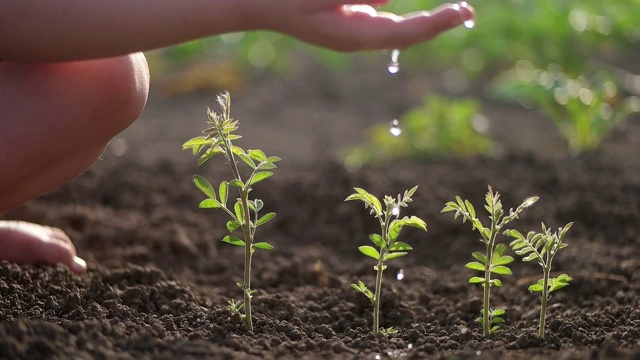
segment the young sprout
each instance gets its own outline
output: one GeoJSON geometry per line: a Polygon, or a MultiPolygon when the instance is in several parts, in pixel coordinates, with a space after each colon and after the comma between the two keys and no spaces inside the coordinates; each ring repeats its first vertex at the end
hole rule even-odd
{"type": "Polygon", "coordinates": [[[498,329],[498,324],[504,322],[503,317],[506,313],[504,309],[490,309],[490,290],[492,286],[498,287],[502,285],[501,280],[491,278],[492,274],[501,275],[512,275],[511,271],[506,265],[514,261],[513,257],[504,254],[505,245],[496,242],[497,236],[507,224],[517,218],[522,211],[536,202],[539,197],[528,197],[516,210],[510,209],[509,214],[505,217],[499,193],[495,192],[489,187],[485,198],[486,202],[485,209],[489,212],[491,223],[489,227],[485,227],[476,216],[475,209],[469,201],[456,196],[456,202],[447,202],[441,213],[455,211],[454,220],[461,216],[464,224],[467,220],[471,222],[473,230],[477,230],[481,237],[479,241],[485,245],[485,252],[473,252],[472,255],[477,261],[467,263],[465,267],[482,273],[484,277],[474,276],[469,279],[470,284],[481,284],[483,288],[483,307],[481,311],[481,316],[476,320],[482,324],[484,337],[488,336],[498,329]]]}
{"type": "Polygon", "coordinates": [[[573,223],[569,223],[554,233],[542,223],[542,233],[529,232],[526,237],[516,230],[507,230],[505,234],[516,239],[511,242],[512,248],[516,254],[523,256],[523,261],[529,261],[536,260],[543,270],[543,278],[539,280],[528,288],[530,292],[538,292],[541,306],[539,321],[539,338],[544,339],[547,303],[551,297],[550,293],[567,286],[572,279],[566,274],[562,274],[555,278],[550,278],[551,266],[554,257],[559,250],[568,246],[563,241],[566,234],[571,227],[573,223]]]}
{"type": "Polygon", "coordinates": [[[183,144],[183,149],[192,149],[193,154],[197,156],[204,150],[203,154],[199,158],[198,165],[201,165],[211,158],[219,154],[223,155],[231,171],[233,178],[229,181],[222,181],[218,187],[218,195],[208,180],[196,174],[193,178],[195,185],[208,197],[199,204],[199,208],[208,209],[223,209],[231,218],[226,225],[229,234],[221,240],[232,245],[244,247],[245,262],[243,282],[237,284],[242,290],[244,297],[243,302],[233,300],[229,301],[229,307],[232,311],[239,312],[244,309],[244,315],[241,315],[249,331],[253,331],[253,327],[251,311],[251,299],[255,291],[250,289],[252,253],[257,249],[270,250],[274,248],[266,242],[255,242],[254,238],[256,229],[275,217],[276,213],[270,212],[260,217],[259,213],[263,207],[263,202],[258,199],[249,200],[249,194],[253,185],[273,175],[271,171],[277,167],[275,163],[282,160],[278,157],[274,156],[267,157],[262,150],[250,150],[246,151],[237,146],[233,145],[232,141],[242,137],[234,133],[238,127],[238,121],[230,118],[230,95],[226,92],[216,97],[222,112],[218,114],[208,109],[208,124],[211,126],[202,132],[208,135],[196,137],[183,144]],[[250,173],[244,182],[239,170],[237,158],[241,159],[250,169],[250,173]],[[239,196],[233,206],[227,206],[230,186],[237,188],[239,196]],[[238,229],[242,231],[242,239],[232,233],[238,229]]]}
{"type": "Polygon", "coordinates": [[[373,267],[376,272],[375,292],[371,292],[362,281],[351,285],[353,289],[365,295],[371,302],[373,306],[373,333],[377,335],[380,331],[384,335],[394,335],[394,329],[379,329],[379,315],[382,279],[383,272],[386,268],[385,261],[404,256],[413,248],[406,243],[397,240],[401,230],[406,225],[427,231],[426,223],[421,219],[415,216],[399,218],[400,214],[400,208],[409,206],[407,204],[412,201],[411,196],[417,191],[417,186],[396,197],[385,196],[383,200],[384,206],[375,196],[360,188],[354,188],[356,192],[345,199],[345,201],[356,200],[361,200],[372,215],[380,221],[381,234],[372,234],[368,237],[376,247],[364,245],[359,247],[360,252],[376,260],[377,264],[373,267]]]}

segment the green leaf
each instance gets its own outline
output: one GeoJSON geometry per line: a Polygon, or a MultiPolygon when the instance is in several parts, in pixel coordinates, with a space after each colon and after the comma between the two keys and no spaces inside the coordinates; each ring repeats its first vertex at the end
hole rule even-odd
{"type": "Polygon", "coordinates": [[[212,199],[216,199],[215,191],[214,190],[212,186],[207,179],[203,177],[198,175],[194,175],[193,180],[198,189],[199,189],[206,195],[210,198],[212,199]]]}
{"type": "Polygon", "coordinates": [[[489,333],[490,331],[490,334],[492,334],[496,332],[499,328],[498,326],[494,326],[490,329],[489,333]]]}
{"type": "Polygon", "coordinates": [[[404,256],[408,254],[407,252],[391,252],[393,253],[389,253],[385,256],[384,261],[385,261],[397,258],[404,256]]]}
{"type": "Polygon", "coordinates": [[[234,231],[240,227],[240,223],[234,220],[231,220],[226,223],[226,227],[227,229],[230,233],[234,231]]]}
{"type": "Polygon", "coordinates": [[[209,148],[199,159],[198,162],[198,166],[202,165],[204,163],[209,159],[216,155],[224,152],[223,149],[218,146],[217,146],[213,148],[209,148]]]}
{"type": "Polygon", "coordinates": [[[478,262],[470,262],[465,265],[466,268],[479,271],[485,271],[486,269],[485,265],[482,264],[478,262]]]}
{"type": "Polygon", "coordinates": [[[228,195],[228,182],[224,181],[222,181],[219,186],[219,192],[220,202],[225,208],[227,203],[228,195]]]}
{"type": "Polygon", "coordinates": [[[239,154],[237,154],[238,157],[250,167],[253,169],[255,169],[257,165],[255,164],[254,160],[250,158],[247,154],[243,153],[239,154]]]}
{"type": "Polygon", "coordinates": [[[502,275],[512,275],[512,272],[508,267],[504,266],[494,266],[492,267],[491,268],[491,272],[494,273],[502,275]]]}
{"type": "Polygon", "coordinates": [[[379,200],[373,195],[369,193],[364,189],[355,187],[354,189],[357,194],[353,194],[346,198],[345,201],[358,199],[361,200],[375,211],[376,215],[381,214],[382,212],[382,206],[379,200]]]}
{"type": "Polygon", "coordinates": [[[376,249],[370,246],[361,246],[358,248],[360,251],[360,252],[367,256],[368,256],[377,260],[379,260],[380,256],[376,249]]]}
{"type": "Polygon", "coordinates": [[[258,242],[253,244],[252,243],[252,248],[255,248],[265,250],[272,250],[274,247],[271,245],[265,242],[258,242]]]}
{"type": "Polygon", "coordinates": [[[227,183],[231,186],[239,187],[240,188],[244,188],[245,184],[240,180],[238,179],[234,179],[227,183]]]}
{"type": "Polygon", "coordinates": [[[503,309],[495,309],[490,311],[491,316],[495,317],[497,316],[501,316],[506,314],[506,311],[503,309]]]}
{"type": "Polygon", "coordinates": [[[403,225],[409,226],[420,229],[426,232],[427,230],[427,226],[425,222],[421,219],[415,216],[410,216],[412,217],[405,217],[401,220],[403,225]]]}
{"type": "Polygon", "coordinates": [[[235,204],[234,206],[234,210],[236,217],[237,221],[242,222],[244,222],[244,213],[241,201],[238,199],[235,204]]]}
{"type": "Polygon", "coordinates": [[[529,285],[528,290],[531,292],[542,292],[544,288],[542,285],[538,284],[534,284],[530,286],[529,285]]]}
{"type": "Polygon", "coordinates": [[[260,150],[254,149],[256,150],[248,150],[248,155],[254,160],[260,162],[267,160],[267,158],[264,152],[260,150]]]}
{"type": "Polygon", "coordinates": [[[569,275],[565,274],[562,274],[560,275],[553,280],[556,281],[568,282],[572,280],[573,280],[569,275]]]}
{"type": "Polygon", "coordinates": [[[472,277],[467,281],[471,284],[473,284],[484,283],[485,279],[481,277],[472,277]]]}
{"type": "Polygon", "coordinates": [[[408,244],[407,243],[398,241],[399,242],[394,243],[390,248],[390,251],[409,251],[414,249],[408,244]]]}
{"type": "Polygon", "coordinates": [[[488,261],[485,255],[480,252],[474,252],[473,251],[472,256],[483,264],[486,265],[488,264],[488,261]]]}
{"type": "Polygon", "coordinates": [[[255,173],[253,177],[252,176],[251,181],[249,185],[252,185],[263,180],[268,178],[272,176],[274,174],[271,172],[265,171],[261,171],[256,173],[255,173]]]}
{"type": "Polygon", "coordinates": [[[569,283],[567,282],[563,282],[553,281],[553,282],[550,288],[549,287],[549,292],[552,292],[560,289],[569,285],[569,283]]]}
{"type": "Polygon", "coordinates": [[[222,208],[222,206],[217,200],[213,199],[205,199],[199,203],[199,208],[203,209],[212,208],[222,208]]]}
{"type": "Polygon", "coordinates": [[[493,261],[498,258],[501,257],[504,252],[506,248],[507,247],[503,244],[501,243],[496,245],[493,253],[492,260],[493,261]]]}
{"type": "Polygon", "coordinates": [[[494,279],[490,280],[490,286],[501,287],[502,285],[502,284],[501,280],[497,279],[494,279]]]}
{"type": "Polygon", "coordinates": [[[246,245],[244,241],[241,239],[233,235],[226,235],[222,240],[223,242],[228,243],[232,245],[239,246],[244,246],[246,245]]]}
{"type": "Polygon", "coordinates": [[[396,219],[391,222],[388,228],[388,238],[390,242],[395,242],[395,241],[398,237],[403,226],[403,223],[399,220],[396,219]]]}
{"type": "Polygon", "coordinates": [[[193,155],[196,155],[205,147],[212,144],[212,140],[211,139],[207,139],[202,136],[198,136],[200,137],[193,138],[189,140],[182,145],[182,149],[184,150],[188,149],[192,149],[193,155]]]}
{"type": "Polygon", "coordinates": [[[506,321],[503,318],[499,317],[493,317],[491,320],[491,324],[503,323],[506,321]]]}
{"type": "Polygon", "coordinates": [[[386,244],[383,238],[378,234],[370,234],[369,239],[377,246],[382,249],[386,247],[386,244]]]}
{"type": "Polygon", "coordinates": [[[252,201],[249,201],[250,209],[254,211],[254,212],[258,212],[261,211],[264,205],[263,201],[259,199],[256,199],[252,201]]]}
{"type": "Polygon", "coordinates": [[[510,256],[501,256],[497,259],[494,257],[493,265],[505,265],[510,263],[514,261],[514,258],[510,256]]]}
{"type": "Polygon", "coordinates": [[[267,222],[274,218],[276,215],[276,213],[272,212],[270,212],[259,218],[256,224],[258,226],[262,225],[267,222]]]}

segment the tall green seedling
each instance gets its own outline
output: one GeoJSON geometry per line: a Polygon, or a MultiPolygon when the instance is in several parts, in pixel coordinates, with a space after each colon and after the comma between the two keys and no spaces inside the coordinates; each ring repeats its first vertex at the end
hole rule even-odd
{"type": "Polygon", "coordinates": [[[553,232],[542,223],[542,233],[529,232],[526,237],[516,230],[507,230],[505,234],[514,238],[510,245],[517,254],[523,256],[523,261],[529,261],[536,260],[543,270],[543,278],[539,280],[534,284],[529,287],[529,291],[540,293],[539,297],[541,306],[539,321],[539,338],[544,339],[545,335],[545,327],[547,303],[551,297],[550,293],[567,286],[572,278],[566,274],[562,274],[552,279],[550,276],[553,259],[559,250],[564,248],[568,245],[564,241],[565,236],[573,223],[569,223],[562,228],[557,232],[553,232]]]}
{"type": "Polygon", "coordinates": [[[463,222],[470,221],[473,230],[477,230],[480,235],[479,241],[485,245],[485,252],[473,252],[472,255],[477,261],[467,263],[465,267],[483,274],[483,276],[474,276],[469,279],[470,284],[481,284],[483,288],[483,307],[481,311],[481,316],[476,320],[482,324],[484,337],[488,336],[498,329],[498,324],[504,322],[503,316],[507,313],[504,309],[490,309],[490,287],[499,287],[503,284],[500,279],[492,279],[492,275],[512,275],[511,270],[506,266],[515,260],[510,256],[504,255],[505,245],[497,242],[497,237],[506,225],[517,218],[522,211],[536,202],[539,197],[530,197],[524,200],[516,210],[510,209],[509,214],[505,216],[499,193],[495,192],[489,187],[485,198],[486,202],[485,208],[489,214],[490,225],[486,228],[477,217],[473,205],[467,200],[463,200],[456,195],[456,201],[448,202],[441,212],[455,211],[454,218],[462,216],[463,222]]]}
{"type": "Polygon", "coordinates": [[[389,333],[391,329],[379,329],[379,314],[383,271],[386,269],[385,261],[405,256],[412,247],[406,243],[397,240],[401,230],[406,225],[427,231],[426,223],[420,218],[413,216],[400,218],[400,209],[412,201],[411,196],[418,190],[416,186],[396,197],[385,196],[383,200],[384,207],[377,197],[360,188],[353,188],[356,192],[347,197],[344,201],[361,200],[371,213],[380,222],[381,234],[372,234],[368,237],[376,247],[366,245],[358,247],[361,253],[376,260],[377,264],[373,267],[376,272],[375,292],[371,292],[362,281],[351,285],[353,289],[365,295],[371,302],[373,306],[373,333],[377,335],[380,331],[384,334],[389,333]]]}
{"type": "Polygon", "coordinates": [[[249,331],[253,331],[251,299],[256,290],[251,290],[251,267],[252,255],[256,249],[271,250],[272,246],[265,242],[255,242],[255,233],[257,228],[274,218],[276,214],[272,212],[259,216],[264,204],[260,199],[250,199],[249,194],[255,184],[274,175],[271,171],[277,167],[275,163],[282,160],[278,157],[274,156],[267,157],[262,150],[250,150],[246,151],[231,142],[242,137],[234,133],[238,128],[238,121],[230,118],[230,95],[226,92],[217,97],[217,101],[222,111],[218,114],[208,109],[208,123],[210,127],[204,130],[205,136],[196,137],[183,144],[183,149],[192,149],[194,155],[199,156],[198,165],[201,165],[214,156],[222,154],[232,173],[232,179],[228,181],[223,181],[218,185],[218,194],[208,180],[196,174],[193,178],[195,185],[208,197],[199,203],[199,208],[208,209],[220,209],[227,213],[231,219],[225,224],[229,233],[221,241],[237,246],[243,247],[245,258],[243,283],[237,283],[243,293],[243,302],[233,300],[229,301],[229,308],[240,313],[244,308],[244,315],[241,315],[249,331]],[[228,206],[227,202],[230,188],[236,187],[239,196],[233,204],[228,206]],[[250,168],[249,175],[243,181],[239,167],[239,159],[250,168]],[[242,233],[242,238],[232,234],[239,229],[242,233]]]}

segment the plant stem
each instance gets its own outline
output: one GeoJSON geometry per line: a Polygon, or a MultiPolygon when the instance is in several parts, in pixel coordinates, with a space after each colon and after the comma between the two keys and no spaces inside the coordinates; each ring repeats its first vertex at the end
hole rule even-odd
{"type": "Polygon", "coordinates": [[[241,191],[241,197],[242,207],[244,211],[244,223],[242,227],[243,233],[245,240],[245,257],[244,280],[244,298],[245,318],[244,320],[248,331],[253,331],[251,304],[251,286],[250,288],[251,276],[252,246],[253,241],[250,230],[250,218],[248,202],[248,195],[246,191],[241,191]]]}
{"type": "MultiPolygon", "coordinates": [[[[243,209],[243,222],[241,226],[245,243],[245,261],[243,282],[244,302],[245,316],[244,320],[248,331],[253,331],[252,317],[251,300],[251,289],[250,291],[251,273],[252,247],[253,239],[250,227],[250,211],[248,203],[248,191],[242,188],[238,188],[240,196],[242,209],[243,209]]],[[[235,179],[242,181],[232,150],[232,143],[227,139],[225,139],[225,145],[228,162],[235,179]]]]}
{"type": "Polygon", "coordinates": [[[543,269],[543,288],[542,292],[540,296],[541,306],[539,322],[539,338],[544,340],[545,335],[545,331],[546,313],[548,297],[548,287],[550,272],[550,267],[546,265],[543,269]]]}
{"type": "Polygon", "coordinates": [[[378,262],[377,269],[375,291],[373,303],[373,332],[376,336],[379,332],[379,313],[380,305],[381,291],[382,277],[384,269],[383,261],[384,255],[382,254],[378,262]]]}
{"type": "MultiPolygon", "coordinates": [[[[483,309],[483,334],[486,338],[490,333],[490,321],[489,317],[490,311],[490,279],[491,271],[490,264],[488,264],[485,270],[485,279],[483,289],[483,293],[484,297],[483,300],[484,304],[483,309]]],[[[487,259],[491,259],[492,253],[492,246],[489,244],[486,251],[487,259]]]]}
{"type": "Polygon", "coordinates": [[[484,297],[483,318],[483,335],[486,337],[490,335],[490,328],[491,324],[490,313],[490,298],[491,276],[491,266],[495,244],[496,236],[499,230],[499,227],[495,225],[495,221],[492,221],[490,236],[486,244],[486,256],[489,262],[485,269],[485,279],[483,293],[484,297]]]}

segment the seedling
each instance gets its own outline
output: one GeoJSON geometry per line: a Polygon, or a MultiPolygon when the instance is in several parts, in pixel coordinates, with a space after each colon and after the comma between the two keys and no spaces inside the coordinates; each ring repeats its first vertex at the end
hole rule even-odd
{"type": "Polygon", "coordinates": [[[274,174],[268,170],[272,170],[278,167],[274,164],[282,159],[275,156],[267,157],[262,150],[250,150],[246,151],[237,146],[233,145],[232,141],[242,137],[234,133],[238,127],[238,121],[230,118],[230,95],[226,92],[217,97],[217,101],[222,110],[220,115],[208,109],[208,123],[210,127],[204,130],[205,136],[196,137],[183,144],[183,149],[192,149],[194,156],[200,156],[197,165],[201,165],[211,158],[219,154],[223,154],[234,178],[229,181],[222,181],[218,187],[218,195],[208,180],[196,174],[193,179],[195,184],[207,197],[199,204],[199,208],[206,209],[222,209],[232,218],[225,224],[229,233],[221,240],[232,245],[244,247],[245,262],[244,267],[244,278],[242,283],[237,283],[244,295],[243,302],[233,300],[229,301],[229,307],[232,311],[240,313],[244,308],[244,315],[241,315],[249,331],[253,331],[251,308],[251,299],[256,290],[251,290],[251,263],[253,252],[257,249],[270,250],[274,248],[266,242],[254,242],[256,229],[275,217],[276,213],[270,212],[260,217],[259,213],[263,206],[263,202],[259,199],[249,199],[249,194],[255,184],[270,177],[274,174]],[[246,182],[242,180],[236,157],[241,159],[251,170],[246,182]],[[232,207],[228,207],[227,203],[230,187],[237,187],[239,196],[232,207]],[[237,229],[241,230],[243,239],[232,234],[237,229]]]}
{"type": "Polygon", "coordinates": [[[506,266],[514,260],[512,256],[504,255],[505,245],[496,242],[497,236],[507,224],[516,219],[522,211],[536,202],[539,197],[530,197],[524,200],[516,210],[510,209],[509,215],[505,216],[499,193],[495,192],[489,187],[485,198],[486,202],[485,209],[489,212],[491,223],[489,227],[485,227],[477,217],[473,205],[467,200],[462,200],[458,195],[455,202],[448,202],[441,212],[455,211],[454,219],[462,216],[463,223],[470,220],[473,229],[478,231],[481,237],[479,241],[485,245],[485,253],[473,252],[472,255],[477,261],[467,263],[464,267],[484,273],[484,277],[474,276],[469,279],[470,284],[481,284],[483,288],[483,307],[481,311],[481,316],[476,320],[482,324],[484,337],[488,336],[498,330],[498,324],[504,322],[505,309],[490,309],[490,288],[494,286],[499,288],[502,284],[501,280],[491,278],[492,274],[501,275],[512,275],[511,270],[506,266]]]}
{"type": "Polygon", "coordinates": [[[544,339],[545,335],[545,327],[547,303],[551,297],[550,293],[568,285],[572,278],[566,274],[562,274],[555,278],[550,278],[551,267],[553,259],[559,250],[564,248],[568,245],[562,241],[573,224],[571,222],[566,225],[557,232],[553,232],[542,223],[542,233],[529,232],[526,237],[516,230],[509,230],[505,231],[505,235],[515,238],[511,243],[512,248],[516,254],[523,256],[523,261],[529,261],[536,260],[543,270],[543,278],[539,280],[528,288],[530,292],[538,292],[541,306],[539,321],[539,338],[544,339]]]}
{"type": "Polygon", "coordinates": [[[411,196],[418,190],[416,186],[396,197],[385,196],[383,200],[384,207],[377,197],[360,188],[354,188],[356,192],[345,199],[345,201],[356,200],[362,200],[372,215],[380,221],[381,234],[372,234],[368,237],[376,247],[366,245],[358,247],[361,253],[376,260],[377,264],[373,267],[376,272],[375,292],[371,292],[362,281],[350,285],[353,289],[365,295],[371,302],[373,306],[373,332],[376,336],[380,332],[384,335],[390,335],[394,334],[395,329],[379,329],[379,313],[383,272],[386,268],[385,261],[405,256],[412,247],[406,243],[397,240],[401,230],[406,225],[427,231],[426,223],[421,219],[415,216],[399,218],[400,214],[400,208],[409,206],[407,204],[412,201],[411,196]]]}

